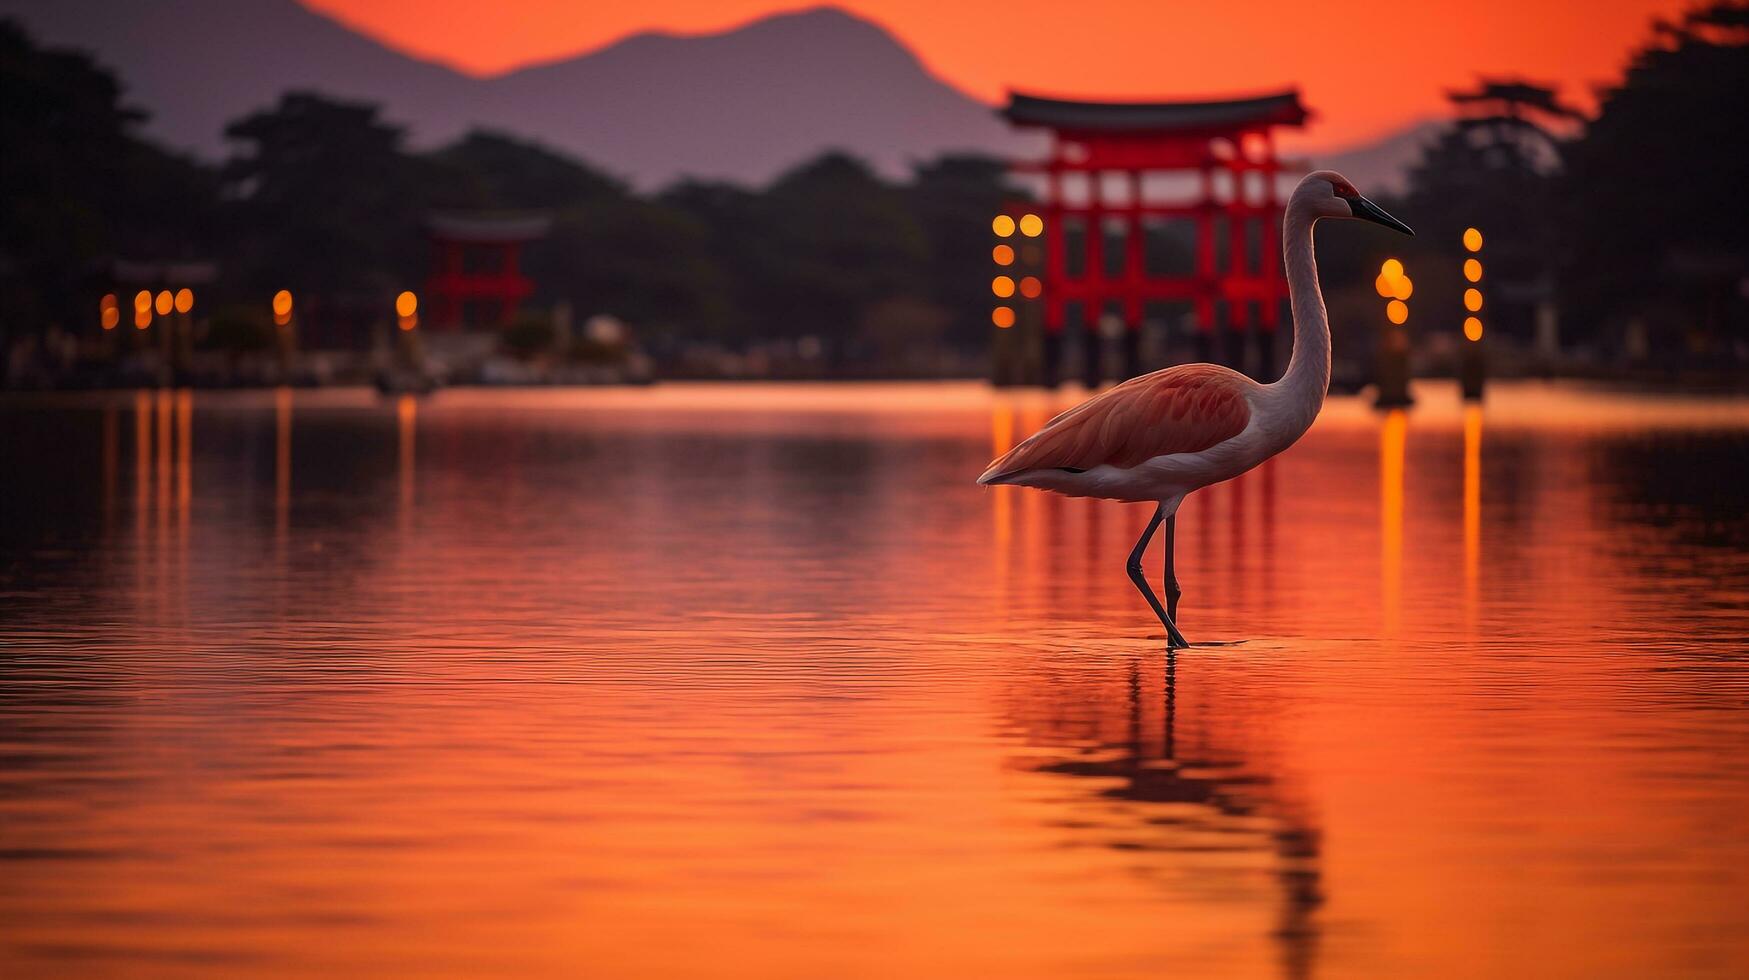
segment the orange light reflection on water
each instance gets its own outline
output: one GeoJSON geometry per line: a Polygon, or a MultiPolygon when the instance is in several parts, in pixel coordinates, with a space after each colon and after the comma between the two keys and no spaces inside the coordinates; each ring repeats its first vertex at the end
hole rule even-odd
{"type": "Polygon", "coordinates": [[[291,388],[282,385],[274,390],[274,443],[275,449],[274,482],[275,543],[277,552],[283,555],[289,530],[289,515],[291,498],[292,430],[293,393],[291,388]]]}
{"type": "Polygon", "coordinates": [[[1463,534],[1464,548],[1463,573],[1466,610],[1473,616],[1476,606],[1481,570],[1482,469],[1481,454],[1483,422],[1482,407],[1478,405],[1469,405],[1464,408],[1463,426],[1463,534]]]}
{"type": "Polygon", "coordinates": [[[1380,592],[1384,611],[1386,636],[1395,635],[1398,631],[1401,613],[1403,546],[1405,455],[1408,425],[1407,411],[1401,408],[1389,410],[1384,416],[1379,438],[1381,574],[1380,592]]]}
{"type": "Polygon", "coordinates": [[[416,479],[415,462],[417,427],[417,397],[410,394],[402,394],[397,403],[399,462],[398,470],[399,486],[399,501],[402,529],[406,529],[411,522],[414,503],[416,479]]]}

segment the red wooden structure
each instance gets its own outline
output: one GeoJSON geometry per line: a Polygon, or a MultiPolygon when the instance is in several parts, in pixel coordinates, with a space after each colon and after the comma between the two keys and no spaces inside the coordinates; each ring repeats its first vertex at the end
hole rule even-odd
{"type": "MultiPolygon", "coordinates": [[[[1070,101],[1013,93],[1001,112],[1015,127],[1048,130],[1052,139],[1047,159],[1013,163],[1014,172],[1042,176],[1041,204],[1015,204],[1015,212],[1039,210],[1044,220],[1045,256],[1042,270],[1046,383],[1055,384],[1062,336],[1072,308],[1089,331],[1089,351],[1096,351],[1100,321],[1119,317],[1124,327],[1125,376],[1139,373],[1139,335],[1146,309],[1153,304],[1180,304],[1195,313],[1201,359],[1215,360],[1217,327],[1222,320],[1231,327],[1226,360],[1242,364],[1243,331],[1254,325],[1266,334],[1258,374],[1273,374],[1273,337],[1286,293],[1278,246],[1282,206],[1274,128],[1302,125],[1309,116],[1295,89],[1229,101],[1131,103],[1070,101]]],[[[1100,381],[1100,357],[1086,357],[1089,384],[1100,381]]]]}
{"type": "Polygon", "coordinates": [[[493,216],[459,215],[435,215],[425,222],[433,249],[432,273],[426,284],[427,299],[422,311],[428,325],[453,330],[469,327],[497,327],[509,323],[522,301],[532,294],[535,284],[520,271],[521,246],[546,234],[551,222],[546,215],[493,216]]]}

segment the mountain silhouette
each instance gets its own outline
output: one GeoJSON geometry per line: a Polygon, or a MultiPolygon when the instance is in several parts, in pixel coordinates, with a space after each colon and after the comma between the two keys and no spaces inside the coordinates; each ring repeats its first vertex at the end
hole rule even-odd
{"type": "MultiPolygon", "coordinates": [[[[778,14],[716,34],[642,33],[573,57],[482,79],[400,53],[292,0],[0,0],[0,16],[14,17],[43,43],[87,50],[118,73],[130,103],[150,113],[145,132],[168,145],[213,161],[226,155],[225,124],[271,104],[294,88],[381,105],[386,119],[406,128],[413,148],[433,148],[477,126],[540,142],[651,190],[685,176],[759,184],[825,150],[844,150],[894,177],[906,175],[912,163],[955,150],[1028,156],[1044,147],[1037,135],[1014,133],[984,104],[933,75],[901,41],[877,24],[831,6],[778,14]]],[[[1383,153],[1349,152],[1357,169],[1389,175],[1405,143],[1383,153]]]]}
{"type": "Polygon", "coordinates": [[[1331,151],[1311,154],[1317,166],[1338,171],[1369,195],[1401,194],[1408,189],[1408,170],[1419,161],[1426,146],[1434,142],[1451,125],[1445,121],[1427,120],[1412,124],[1373,141],[1331,151]]]}
{"type": "Polygon", "coordinates": [[[775,15],[720,34],[640,33],[584,55],[482,79],[398,53],[290,0],[157,0],[151,4],[84,0],[0,0],[0,15],[15,17],[44,43],[88,50],[119,73],[132,103],[152,114],[145,131],[172,146],[212,160],[224,154],[223,126],[248,112],[269,106],[288,88],[383,104],[385,118],[406,127],[413,146],[433,147],[477,125],[540,141],[649,188],[686,175],[758,184],[824,149],[842,149],[895,176],[908,172],[910,163],[954,150],[1006,153],[1025,145],[986,106],[932,75],[909,50],[879,26],[830,6],[775,15]]]}
{"type": "Polygon", "coordinates": [[[633,177],[638,184],[662,183],[684,173],[758,183],[825,149],[840,149],[859,156],[889,174],[908,173],[910,164],[952,150],[1014,153],[1023,143],[988,107],[930,74],[912,53],[881,27],[831,7],[770,17],[722,34],[686,37],[657,33],[637,35],[585,56],[514,72],[489,81],[486,96],[490,120],[513,131],[535,134],[633,177]]]}
{"type": "Polygon", "coordinates": [[[211,159],[225,154],[224,124],[273,103],[287,89],[308,89],[335,96],[385,103],[392,119],[414,123],[421,139],[451,136],[467,117],[477,82],[446,67],[406,57],[290,0],[155,0],[151,2],[115,2],[111,0],[0,0],[0,15],[17,19],[40,43],[86,50],[119,75],[128,103],[149,113],[146,133],[174,148],[211,159]]]}

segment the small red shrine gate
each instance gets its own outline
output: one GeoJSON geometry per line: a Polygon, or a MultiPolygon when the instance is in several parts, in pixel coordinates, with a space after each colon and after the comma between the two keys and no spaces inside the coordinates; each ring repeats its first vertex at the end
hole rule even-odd
{"type": "MultiPolygon", "coordinates": [[[[1043,177],[1041,203],[1015,203],[1012,212],[1041,211],[1045,241],[1042,274],[1045,383],[1056,384],[1062,336],[1072,305],[1089,332],[1089,351],[1097,351],[1100,321],[1118,318],[1124,327],[1124,376],[1140,373],[1139,334],[1149,304],[1182,303],[1194,312],[1201,359],[1215,359],[1217,325],[1224,320],[1233,330],[1225,359],[1241,366],[1245,328],[1256,325],[1265,333],[1257,374],[1273,375],[1273,337],[1287,292],[1278,254],[1282,202],[1273,132],[1277,126],[1301,126],[1309,115],[1296,90],[1230,101],[1129,103],[1073,101],[1013,93],[1001,113],[1016,127],[1048,130],[1052,137],[1048,159],[1012,163],[1013,171],[1043,177]]],[[[1089,385],[1102,381],[1099,356],[1085,357],[1089,385]]]]}
{"type": "Polygon", "coordinates": [[[468,327],[498,327],[508,324],[523,300],[534,292],[534,283],[520,272],[521,246],[546,234],[552,221],[545,215],[496,216],[434,215],[425,222],[433,247],[432,272],[426,284],[425,319],[429,325],[452,330],[468,327]]]}

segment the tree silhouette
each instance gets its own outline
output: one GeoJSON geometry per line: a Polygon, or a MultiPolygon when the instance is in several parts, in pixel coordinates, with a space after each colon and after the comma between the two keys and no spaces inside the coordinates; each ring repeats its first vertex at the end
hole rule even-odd
{"type": "MultiPolygon", "coordinates": [[[[1513,78],[1481,79],[1473,89],[1448,93],[1458,118],[1426,151],[1412,172],[1405,212],[1413,215],[1419,238],[1402,250],[1408,255],[1420,255],[1454,269],[1462,252],[1458,243],[1466,227],[1482,228],[1487,242],[1484,256],[1489,290],[1487,322],[1490,332],[1528,339],[1533,330],[1535,302],[1553,299],[1558,237],[1555,202],[1562,134],[1571,131],[1583,115],[1559,100],[1554,86],[1513,78]]],[[[1463,285],[1447,277],[1424,277],[1416,306],[1431,310],[1459,310],[1458,291],[1463,285]]]]}
{"type": "Polygon", "coordinates": [[[438,168],[444,192],[437,201],[439,205],[553,210],[623,198],[630,193],[624,183],[570,158],[530,142],[487,130],[474,130],[460,140],[430,155],[430,162],[438,168]]]}
{"type": "Polygon", "coordinates": [[[1749,343],[1749,304],[1742,287],[1749,279],[1749,128],[1743,124],[1749,95],[1749,4],[1728,1],[1693,10],[1676,22],[1656,21],[1651,40],[1635,54],[1621,83],[1603,91],[1598,116],[1565,152],[1566,174],[1562,187],[1564,250],[1571,260],[1564,272],[1564,297],[1582,320],[1613,331],[1638,318],[1654,331],[1654,350],[1722,353],[1727,342],[1749,343]]]}
{"type": "Polygon", "coordinates": [[[283,95],[276,106],[230,123],[225,132],[241,149],[222,168],[229,203],[230,256],[241,266],[241,278],[259,294],[286,287],[300,295],[300,308],[307,308],[305,296],[348,305],[372,304],[418,280],[424,272],[425,253],[419,228],[426,205],[421,166],[401,150],[402,131],[379,120],[375,106],[335,101],[314,93],[294,92],[283,95]]]}
{"type": "Polygon", "coordinates": [[[1015,194],[1005,186],[1006,164],[998,159],[972,155],[950,155],[917,167],[906,196],[928,246],[928,259],[923,268],[924,289],[929,300],[946,314],[947,337],[962,347],[977,349],[988,344],[993,298],[989,291],[992,272],[990,221],[1015,194]]]}
{"type": "Polygon", "coordinates": [[[15,23],[0,22],[0,188],[0,341],[54,324],[70,327],[95,322],[98,297],[110,283],[109,265],[116,257],[191,258],[207,245],[215,195],[211,174],[189,161],[160,150],[133,135],[144,114],[123,104],[118,80],[82,53],[39,49],[15,23]]]}
{"type": "Polygon", "coordinates": [[[843,153],[828,153],[781,176],[761,198],[769,240],[760,247],[780,250],[784,261],[775,265],[762,305],[771,321],[764,326],[776,336],[812,335],[844,339],[860,322],[865,311],[894,296],[918,296],[923,289],[921,270],[928,254],[926,241],[901,192],[876,176],[864,163],[843,153]]]}

